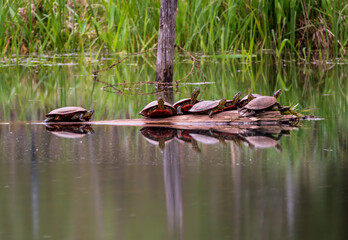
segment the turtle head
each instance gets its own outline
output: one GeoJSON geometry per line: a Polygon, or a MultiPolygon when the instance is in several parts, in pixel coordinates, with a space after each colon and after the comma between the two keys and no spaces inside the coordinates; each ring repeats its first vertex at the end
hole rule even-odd
{"type": "Polygon", "coordinates": [[[217,105],[217,109],[221,110],[224,106],[225,105],[227,100],[225,99],[227,98],[222,98],[224,99],[221,99],[218,106],[217,105]]]}
{"type": "Polygon", "coordinates": [[[164,109],[164,99],[163,98],[159,98],[157,101],[158,103],[158,108],[160,109],[164,109]]]}
{"type": "Polygon", "coordinates": [[[277,99],[280,95],[282,92],[282,90],[280,89],[276,91],[273,96],[277,99]]]}
{"type": "Polygon", "coordinates": [[[239,92],[235,94],[232,100],[232,105],[236,105],[238,103],[241,96],[241,92],[239,92]]]}
{"type": "Polygon", "coordinates": [[[90,119],[94,113],[94,110],[90,110],[88,111],[84,114],[84,118],[90,119]]]}
{"type": "Polygon", "coordinates": [[[197,100],[198,96],[200,92],[200,88],[198,87],[196,87],[193,91],[191,97],[191,104],[195,104],[197,100]]]}
{"type": "Polygon", "coordinates": [[[248,93],[248,102],[253,101],[251,100],[255,99],[255,96],[254,95],[250,93],[249,95],[248,93]]]}

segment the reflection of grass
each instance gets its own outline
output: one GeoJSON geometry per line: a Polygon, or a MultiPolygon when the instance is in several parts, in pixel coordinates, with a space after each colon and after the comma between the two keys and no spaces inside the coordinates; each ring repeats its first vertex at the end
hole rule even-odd
{"type": "MultiPolygon", "coordinates": [[[[297,57],[310,58],[310,50],[317,49],[324,49],[336,54],[347,45],[348,37],[347,27],[348,23],[346,1],[338,1],[294,0],[264,1],[254,0],[248,1],[194,0],[192,1],[178,1],[176,43],[192,51],[200,51],[213,54],[218,50],[220,56],[231,57],[226,53],[244,49],[249,55],[268,49],[273,49],[274,56],[280,57],[288,50],[297,53],[297,57]]],[[[46,52],[47,50],[77,52],[98,52],[103,50],[136,52],[156,46],[157,40],[160,2],[143,0],[133,1],[62,0],[56,1],[48,1],[36,0],[28,1],[20,0],[18,1],[1,1],[0,6],[0,47],[2,55],[17,55],[28,52],[46,52]]]]}
{"type": "MultiPolygon", "coordinates": [[[[154,58],[147,58],[139,57],[133,57],[109,70],[98,74],[98,79],[104,83],[94,82],[91,72],[98,67],[80,58],[62,59],[53,59],[42,62],[51,62],[51,65],[35,67],[23,66],[2,67],[0,77],[0,121],[19,120],[42,120],[44,113],[55,108],[70,105],[76,105],[95,109],[95,119],[135,118],[144,105],[157,97],[153,94],[155,90],[155,84],[141,84],[146,81],[153,81],[155,77],[154,58]],[[115,84],[124,95],[112,94],[100,89],[108,84],[115,84]],[[59,63],[67,63],[75,61],[80,61],[80,65],[68,65],[60,66],[59,63]],[[123,86],[117,84],[128,84],[123,86]]],[[[283,105],[292,105],[298,102],[297,111],[310,108],[317,108],[312,114],[322,117],[347,117],[347,82],[345,78],[347,69],[346,65],[337,65],[330,69],[325,69],[321,66],[303,67],[290,63],[277,65],[271,64],[265,57],[260,63],[244,63],[242,59],[230,59],[202,58],[200,64],[201,69],[207,77],[207,82],[215,82],[215,84],[200,85],[201,89],[200,99],[211,99],[232,98],[235,93],[241,91],[243,95],[252,92],[271,96],[275,90],[280,88],[284,90],[278,101],[283,105]]],[[[174,101],[188,97],[195,87],[204,81],[200,73],[196,72],[174,88],[174,101]]],[[[174,80],[183,78],[191,70],[191,63],[185,63],[178,59],[175,65],[174,80]]],[[[103,61],[101,68],[111,64],[111,61],[103,61]]]]}

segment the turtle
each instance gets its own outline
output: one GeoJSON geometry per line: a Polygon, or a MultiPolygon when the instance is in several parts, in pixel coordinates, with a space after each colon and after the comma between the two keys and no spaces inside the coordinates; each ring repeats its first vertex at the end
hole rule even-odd
{"type": "Polygon", "coordinates": [[[201,143],[209,145],[212,144],[216,144],[220,142],[219,139],[215,138],[216,137],[208,136],[203,134],[195,133],[190,133],[191,137],[196,141],[201,143]]]}
{"type": "Polygon", "coordinates": [[[212,114],[217,112],[222,111],[226,102],[226,99],[224,98],[220,100],[210,101],[201,101],[195,104],[189,111],[191,113],[208,113],[210,118],[211,116],[212,118],[212,114]]]}
{"type": "Polygon", "coordinates": [[[252,93],[254,94],[249,94],[243,97],[238,103],[238,107],[241,108],[245,106],[247,104],[252,100],[263,95],[257,94],[252,93]]]}
{"type": "Polygon", "coordinates": [[[45,124],[46,130],[59,137],[72,139],[81,138],[87,135],[88,134],[94,134],[94,130],[92,129],[90,125],[86,124],[80,125],[70,125],[52,124],[47,124],[46,126],[45,124]]]}
{"type": "Polygon", "coordinates": [[[166,102],[165,102],[163,98],[158,98],[160,99],[151,102],[144,107],[139,114],[146,117],[156,118],[159,117],[168,117],[173,115],[176,113],[175,109],[170,103],[166,102]]]}
{"type": "Polygon", "coordinates": [[[53,110],[47,114],[46,115],[46,119],[42,122],[84,122],[89,121],[93,114],[94,114],[94,110],[86,110],[85,108],[73,106],[67,106],[69,107],[64,107],[53,110]]]}
{"type": "Polygon", "coordinates": [[[179,114],[184,114],[188,113],[188,112],[195,103],[199,102],[199,100],[197,100],[197,98],[200,92],[200,88],[198,87],[194,89],[191,95],[191,98],[187,98],[183,99],[180,100],[175,103],[174,104],[173,106],[176,110],[178,115],[179,114]]]}
{"type": "Polygon", "coordinates": [[[241,109],[243,115],[248,112],[250,113],[245,116],[248,116],[252,115],[257,111],[261,111],[271,109],[276,106],[279,110],[281,107],[281,106],[277,101],[277,99],[283,90],[280,89],[276,91],[273,96],[261,96],[256,98],[252,100],[246,105],[242,108],[241,109]]]}
{"type": "Polygon", "coordinates": [[[264,149],[274,147],[275,147],[277,151],[282,151],[282,149],[280,145],[278,144],[278,140],[267,136],[249,136],[244,139],[250,144],[248,145],[255,148],[264,149]]]}
{"type": "Polygon", "coordinates": [[[175,136],[178,141],[180,142],[187,143],[191,143],[193,150],[195,150],[197,152],[201,152],[201,151],[196,140],[190,135],[193,131],[192,130],[184,129],[177,129],[176,136],[175,136]]]}
{"type": "Polygon", "coordinates": [[[241,92],[239,92],[235,94],[232,100],[226,100],[226,102],[223,108],[224,112],[226,110],[233,110],[237,109],[237,105],[241,96],[241,92]]]}
{"type": "Polygon", "coordinates": [[[139,130],[143,136],[144,136],[147,141],[154,145],[158,145],[161,150],[163,150],[165,146],[165,143],[171,141],[174,137],[176,132],[174,129],[157,127],[145,127],[139,130]]]}

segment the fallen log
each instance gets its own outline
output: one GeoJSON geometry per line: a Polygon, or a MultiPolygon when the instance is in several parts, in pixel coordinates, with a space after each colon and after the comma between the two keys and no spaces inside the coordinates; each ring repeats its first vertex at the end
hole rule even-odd
{"type": "Polygon", "coordinates": [[[293,115],[283,115],[278,111],[261,112],[251,117],[247,117],[241,116],[237,110],[232,110],[230,111],[225,111],[214,114],[212,118],[207,115],[192,114],[184,115],[176,115],[171,117],[161,118],[152,118],[130,119],[107,120],[84,122],[50,122],[44,124],[59,124],[64,125],[79,124],[102,125],[132,126],[149,126],[178,127],[200,127],[205,126],[209,127],[223,125],[237,126],[241,125],[248,126],[269,126],[284,125],[295,126],[300,122],[300,117],[293,115]]]}

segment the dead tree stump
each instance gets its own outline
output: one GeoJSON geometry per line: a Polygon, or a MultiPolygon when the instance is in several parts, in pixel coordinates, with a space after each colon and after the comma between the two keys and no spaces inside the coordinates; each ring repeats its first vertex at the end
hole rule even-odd
{"type": "Polygon", "coordinates": [[[156,80],[158,83],[158,97],[164,97],[167,102],[173,102],[173,97],[171,84],[173,80],[174,56],[176,24],[177,0],[161,0],[160,15],[159,25],[158,40],[158,45],[156,67],[156,80]]]}

